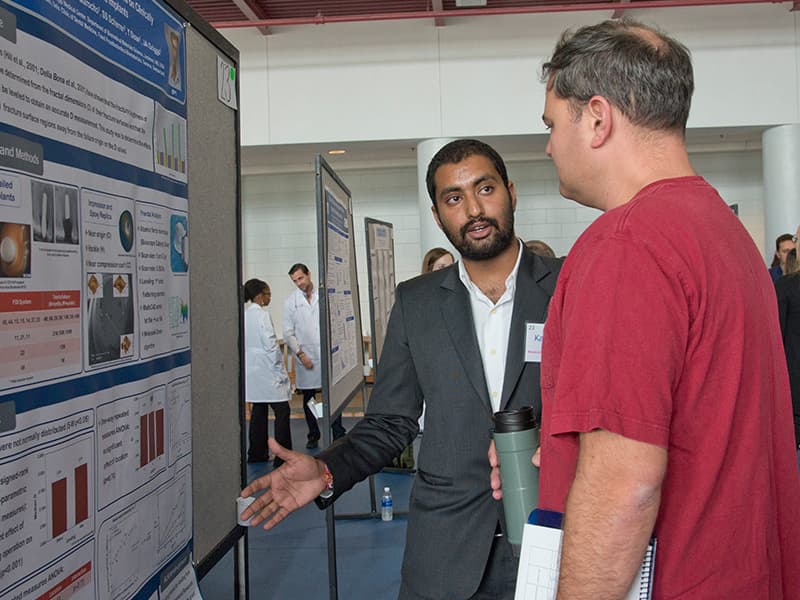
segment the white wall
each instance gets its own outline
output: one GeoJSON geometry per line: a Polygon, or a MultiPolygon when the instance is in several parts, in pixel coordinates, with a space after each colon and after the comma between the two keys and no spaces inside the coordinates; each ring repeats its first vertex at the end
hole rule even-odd
{"type": "MultiPolygon", "coordinates": [[[[545,93],[537,72],[561,31],[610,17],[606,11],[448,19],[445,27],[435,28],[430,19],[275,28],[266,37],[252,29],[225,29],[221,31],[240,51],[242,145],[477,136],[545,133],[540,120],[545,93]]],[[[723,127],[800,122],[800,49],[798,12],[790,12],[791,2],[772,4],[714,6],[628,11],[634,17],[660,26],[688,45],[693,54],[697,86],[689,127],[723,127]]]]}
{"type": "MultiPolygon", "coordinates": [[[[244,279],[255,277],[266,280],[272,288],[273,298],[270,308],[279,337],[282,330],[282,302],[294,288],[287,274],[288,269],[294,262],[305,262],[317,277],[317,260],[314,173],[243,176],[244,279]]],[[[432,218],[427,212],[421,216],[417,199],[417,177],[415,168],[344,170],[338,173],[353,195],[355,236],[364,333],[369,333],[367,278],[363,218],[370,217],[393,223],[395,236],[396,278],[399,282],[417,275],[425,248],[420,247],[420,218],[432,218]]],[[[536,238],[546,241],[560,255],[567,254],[575,240],[600,213],[559,197],[555,171],[548,160],[508,163],[509,176],[517,188],[516,232],[524,240],[536,238]]],[[[691,158],[695,169],[715,186],[729,204],[738,203],[741,219],[759,247],[764,247],[761,151],[695,153],[691,158]]]]}

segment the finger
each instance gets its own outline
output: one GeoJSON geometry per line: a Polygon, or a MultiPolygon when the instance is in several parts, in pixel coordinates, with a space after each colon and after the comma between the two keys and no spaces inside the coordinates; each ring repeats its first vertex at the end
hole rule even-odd
{"type": "Polygon", "coordinates": [[[271,474],[267,474],[249,483],[247,487],[243,489],[240,493],[240,497],[245,497],[252,496],[256,492],[270,487],[271,481],[271,474]]]}
{"type": "Polygon", "coordinates": [[[292,512],[287,509],[282,507],[278,507],[277,512],[263,525],[263,529],[268,530],[274,527],[283,520],[292,512]]]}
{"type": "Polygon", "coordinates": [[[271,517],[275,512],[279,510],[279,506],[269,491],[257,499],[243,514],[243,518],[250,518],[250,526],[255,526],[271,517]]]}
{"type": "Polygon", "coordinates": [[[272,494],[268,491],[258,497],[248,506],[244,509],[240,515],[240,520],[249,520],[255,518],[260,512],[269,502],[272,494]]]}
{"type": "Polygon", "coordinates": [[[537,467],[540,467],[541,459],[541,447],[538,447],[532,458],[532,464],[537,467]]]}
{"type": "Polygon", "coordinates": [[[269,436],[268,441],[268,447],[275,455],[284,460],[287,460],[292,455],[292,451],[285,448],[281,445],[273,438],[269,436]]]}
{"type": "Polygon", "coordinates": [[[495,443],[491,439],[490,444],[488,451],[488,458],[490,466],[494,468],[499,466],[499,463],[496,450],[495,443]]]}

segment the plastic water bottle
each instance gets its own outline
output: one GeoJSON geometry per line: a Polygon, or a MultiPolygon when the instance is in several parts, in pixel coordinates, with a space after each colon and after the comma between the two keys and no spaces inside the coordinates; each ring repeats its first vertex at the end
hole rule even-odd
{"type": "Polygon", "coordinates": [[[393,502],[390,487],[386,486],[384,489],[383,495],[381,499],[381,515],[382,521],[391,521],[393,518],[393,502]]]}

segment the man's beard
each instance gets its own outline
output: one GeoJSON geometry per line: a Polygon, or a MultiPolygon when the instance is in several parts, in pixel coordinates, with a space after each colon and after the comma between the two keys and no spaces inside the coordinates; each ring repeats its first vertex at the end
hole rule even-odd
{"type": "Polygon", "coordinates": [[[509,247],[515,238],[514,229],[514,217],[510,205],[503,228],[498,220],[487,217],[472,220],[462,227],[458,236],[448,229],[443,227],[443,231],[450,242],[465,259],[478,261],[491,259],[497,256],[509,247]],[[494,233],[486,239],[477,241],[470,239],[467,235],[467,230],[476,223],[486,223],[494,229],[494,233]]]}

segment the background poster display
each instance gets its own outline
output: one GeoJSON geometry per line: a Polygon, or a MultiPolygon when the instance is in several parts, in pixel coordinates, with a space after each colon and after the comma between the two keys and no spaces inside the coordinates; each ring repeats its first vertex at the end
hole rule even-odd
{"type": "Polygon", "coordinates": [[[0,375],[0,600],[49,598],[102,599],[200,598],[192,565],[192,496],[188,177],[184,20],[158,0],[0,0],[0,375]]]}
{"type": "Polygon", "coordinates": [[[394,253],[393,224],[370,218],[365,218],[365,223],[370,309],[372,342],[371,347],[371,358],[373,367],[376,371],[380,357],[392,308],[394,303],[396,286],[394,253]]]}

